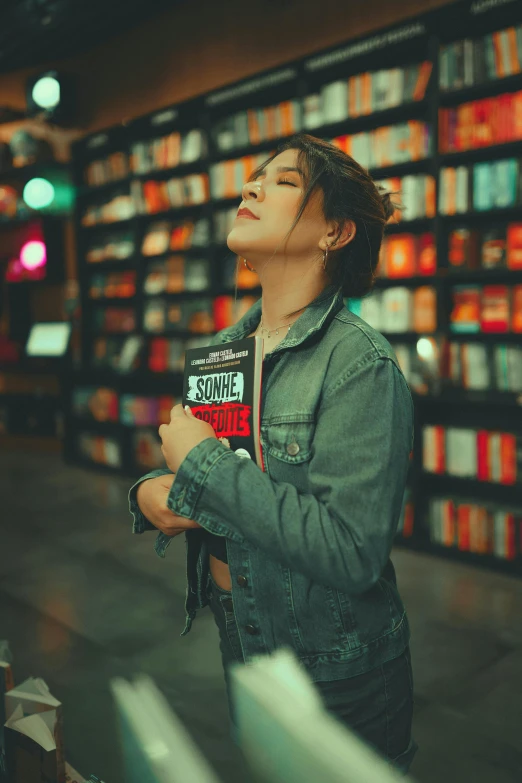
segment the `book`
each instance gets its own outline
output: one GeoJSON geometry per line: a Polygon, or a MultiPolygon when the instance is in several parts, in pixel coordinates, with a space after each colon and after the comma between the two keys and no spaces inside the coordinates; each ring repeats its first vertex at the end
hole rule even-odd
{"type": "Polygon", "coordinates": [[[29,678],[18,686],[8,691],[5,695],[6,722],[5,728],[6,759],[8,772],[14,783],[38,783],[47,780],[59,783],[65,783],[65,762],[63,750],[62,704],[52,696],[44,680],[37,678],[29,678]]]}
{"type": "Polygon", "coordinates": [[[123,754],[126,783],[186,783],[191,780],[200,783],[219,783],[219,779],[176,714],[172,711],[166,699],[151,679],[145,675],[139,675],[132,684],[121,678],[113,678],[110,682],[110,688],[115,702],[119,720],[120,738],[123,754]]]}
{"type": "Polygon", "coordinates": [[[506,259],[508,269],[515,271],[516,270],[522,270],[522,223],[510,223],[507,228],[507,236],[506,259]]]}
{"type": "Polygon", "coordinates": [[[13,674],[11,665],[12,661],[12,657],[7,640],[0,640],[0,780],[7,776],[5,752],[4,727],[6,720],[5,697],[7,692],[14,688],[13,674]]]}
{"type": "Polygon", "coordinates": [[[316,783],[321,780],[336,783],[371,781],[382,783],[397,783],[408,780],[372,748],[326,710],[318,690],[291,648],[283,647],[271,654],[254,656],[247,665],[232,664],[230,670],[232,699],[237,720],[238,742],[257,783],[316,783]]]}
{"type": "Polygon", "coordinates": [[[479,240],[477,231],[463,227],[454,229],[449,233],[448,242],[448,269],[450,273],[457,271],[476,269],[478,266],[478,248],[479,240]]]}
{"type": "Polygon", "coordinates": [[[263,471],[264,467],[260,433],[263,357],[263,337],[253,337],[205,347],[188,349],[185,354],[185,362],[182,403],[191,407],[194,416],[211,424],[221,442],[241,457],[253,459],[263,471]]]}

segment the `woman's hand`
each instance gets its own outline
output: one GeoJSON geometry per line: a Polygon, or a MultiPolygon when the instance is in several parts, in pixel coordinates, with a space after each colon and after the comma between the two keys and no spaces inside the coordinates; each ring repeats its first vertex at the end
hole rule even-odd
{"type": "Polygon", "coordinates": [[[196,417],[188,405],[186,411],[180,403],[171,409],[169,424],[162,424],[159,428],[159,434],[162,440],[161,450],[167,465],[173,473],[177,472],[181,464],[189,452],[202,441],[211,438],[218,438],[212,426],[206,422],[196,417]]]}
{"type": "Polygon", "coordinates": [[[176,476],[167,474],[146,480],[139,485],[136,496],[137,503],[144,516],[159,530],[169,536],[176,536],[188,529],[201,527],[197,522],[177,515],[168,509],[167,500],[176,476]]]}

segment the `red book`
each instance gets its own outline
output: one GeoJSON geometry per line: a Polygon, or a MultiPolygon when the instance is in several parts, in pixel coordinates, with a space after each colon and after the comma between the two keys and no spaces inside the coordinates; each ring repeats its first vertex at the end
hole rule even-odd
{"type": "Polygon", "coordinates": [[[505,513],[505,543],[506,559],[510,560],[514,560],[517,555],[516,544],[516,538],[515,517],[513,513],[505,513]]]}
{"type": "Polygon", "coordinates": [[[507,267],[511,270],[522,270],[522,223],[510,223],[507,228],[507,267]]]}
{"type": "Polygon", "coordinates": [[[437,260],[435,239],[433,233],[425,233],[419,236],[418,241],[417,266],[417,271],[419,275],[435,275],[437,270],[437,260]]]}
{"type": "Polygon", "coordinates": [[[508,286],[502,285],[494,285],[490,286],[484,286],[482,295],[481,314],[481,331],[485,333],[504,333],[509,331],[510,321],[510,294],[508,286]]]}
{"type": "Polygon", "coordinates": [[[477,434],[478,467],[477,474],[478,481],[490,481],[489,450],[489,433],[484,430],[479,430],[477,434]]]}
{"type": "Polygon", "coordinates": [[[469,504],[462,504],[458,506],[457,515],[458,539],[458,549],[462,551],[470,551],[470,518],[471,508],[469,504]]]}

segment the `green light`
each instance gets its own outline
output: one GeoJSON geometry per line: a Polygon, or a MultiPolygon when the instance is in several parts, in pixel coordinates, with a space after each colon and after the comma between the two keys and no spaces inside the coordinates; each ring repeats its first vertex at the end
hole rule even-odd
{"type": "Polygon", "coordinates": [[[39,79],[34,85],[32,91],[32,96],[35,103],[40,107],[44,109],[51,109],[56,107],[60,102],[60,84],[54,77],[46,76],[39,79]]]}
{"type": "Polygon", "coordinates": [[[47,207],[53,202],[55,195],[55,190],[52,184],[47,180],[43,178],[32,178],[25,186],[23,192],[23,199],[28,206],[33,209],[41,209],[47,207]]]}

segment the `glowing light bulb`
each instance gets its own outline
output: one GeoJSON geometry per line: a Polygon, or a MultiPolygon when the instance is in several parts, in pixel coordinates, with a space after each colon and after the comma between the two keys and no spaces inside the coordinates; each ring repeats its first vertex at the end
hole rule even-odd
{"type": "Polygon", "coordinates": [[[435,353],[434,348],[432,342],[427,338],[420,338],[417,343],[417,352],[420,358],[426,360],[426,361],[434,359],[435,353]]]}
{"type": "Polygon", "coordinates": [[[42,266],[46,263],[46,247],[43,241],[32,240],[26,243],[22,248],[20,254],[20,261],[23,267],[28,270],[33,270],[42,266]]]}
{"type": "Polygon", "coordinates": [[[43,178],[34,178],[25,184],[23,192],[23,199],[28,206],[33,209],[41,209],[47,207],[53,202],[55,195],[55,190],[52,184],[47,180],[43,178]]]}
{"type": "Polygon", "coordinates": [[[51,109],[56,107],[60,102],[60,84],[56,78],[48,76],[44,76],[35,83],[32,90],[32,97],[35,103],[40,107],[44,109],[51,109]]]}

